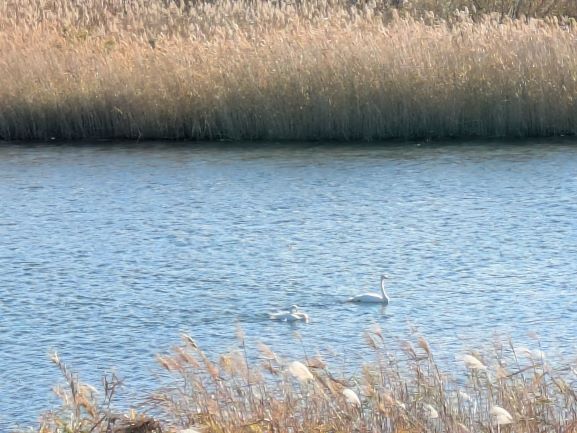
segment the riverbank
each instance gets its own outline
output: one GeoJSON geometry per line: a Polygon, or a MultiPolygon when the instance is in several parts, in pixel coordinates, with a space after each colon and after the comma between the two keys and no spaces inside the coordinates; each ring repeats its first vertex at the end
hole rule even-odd
{"type": "Polygon", "coordinates": [[[238,350],[224,354],[215,360],[206,355],[189,336],[183,335],[182,344],[169,353],[158,357],[159,364],[174,378],[173,385],[160,390],[148,399],[146,406],[158,415],[153,417],[140,410],[131,410],[123,416],[114,410],[114,398],[120,382],[113,375],[104,379],[104,391],[99,394],[93,387],[83,384],[55,354],[52,359],[64,375],[65,385],[57,390],[64,406],[45,417],[40,431],[44,433],[69,432],[214,432],[342,432],[367,431],[428,433],[437,432],[572,432],[577,424],[577,396],[567,377],[572,375],[571,365],[555,369],[540,350],[516,347],[507,342],[497,342],[488,354],[469,352],[456,356],[455,372],[446,372],[438,365],[428,342],[421,337],[404,344],[402,352],[394,355],[387,351],[387,342],[379,328],[374,328],[364,336],[374,353],[374,360],[366,364],[358,377],[340,374],[318,356],[306,356],[300,361],[283,359],[263,344],[258,349],[258,361],[251,362],[241,334],[238,350]]]}
{"type": "MultiPolygon", "coordinates": [[[[508,15],[521,16],[521,10],[489,14],[476,10],[437,16],[430,12],[390,8],[378,3],[351,6],[345,3],[321,1],[298,5],[246,2],[190,3],[91,1],[75,6],[66,1],[17,0],[0,6],[0,140],[152,139],[197,140],[335,140],[339,141],[463,137],[532,137],[577,134],[577,27],[573,18],[511,19],[508,15]]],[[[567,5],[559,11],[570,13],[572,7],[567,5]]]]}

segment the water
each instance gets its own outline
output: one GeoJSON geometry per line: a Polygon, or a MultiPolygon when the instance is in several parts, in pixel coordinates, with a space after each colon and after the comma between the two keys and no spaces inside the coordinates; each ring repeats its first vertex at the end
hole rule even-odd
{"type": "Polygon", "coordinates": [[[54,403],[49,389],[61,379],[47,356],[53,349],[87,381],[97,384],[102,372],[115,370],[126,382],[123,398],[130,401],[156,385],[154,355],[177,343],[181,331],[189,332],[212,355],[234,348],[236,324],[241,325],[252,348],[261,340],[288,357],[302,358],[302,352],[329,349],[350,359],[363,355],[362,332],[377,322],[391,343],[408,336],[413,327],[427,337],[436,352],[451,355],[491,340],[495,333],[513,337],[517,342],[531,344],[528,332],[538,333],[546,350],[554,355],[575,354],[577,310],[577,147],[562,143],[516,145],[471,143],[463,145],[378,147],[362,146],[230,148],[147,145],[0,147],[0,395],[0,429],[34,422],[39,413],[54,403]],[[391,305],[386,308],[343,304],[345,298],[378,287],[380,273],[389,272],[391,305]],[[309,326],[270,322],[265,313],[297,303],[313,317],[309,326]],[[302,335],[303,347],[294,335],[295,329],[302,335]]]}

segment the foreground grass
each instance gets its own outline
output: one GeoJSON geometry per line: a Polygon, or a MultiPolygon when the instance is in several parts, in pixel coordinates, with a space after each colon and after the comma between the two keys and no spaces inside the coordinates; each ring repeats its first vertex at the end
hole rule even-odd
{"type": "Polygon", "coordinates": [[[577,397],[573,383],[567,382],[576,372],[569,366],[560,369],[550,366],[541,351],[515,348],[511,345],[496,344],[492,352],[484,356],[473,352],[459,356],[457,371],[450,373],[442,370],[436,362],[428,343],[420,337],[414,345],[406,343],[402,352],[394,356],[386,352],[385,340],[379,329],[374,329],[365,336],[374,353],[374,360],[363,367],[362,374],[338,377],[321,357],[306,357],[300,361],[283,360],[265,345],[260,347],[260,360],[250,363],[241,337],[239,350],[212,360],[187,336],[183,336],[182,344],[169,355],[159,356],[159,362],[175,378],[173,385],[158,391],[149,401],[160,415],[156,418],[134,411],[126,415],[118,415],[113,411],[111,402],[117,382],[114,378],[105,380],[105,392],[99,403],[94,389],[80,383],[58,358],[53,358],[67,379],[67,387],[58,391],[64,402],[63,408],[47,415],[40,429],[42,433],[94,433],[199,432],[213,433],[238,432],[392,432],[396,433],[455,432],[512,432],[535,433],[577,431],[577,397]]]}
{"type": "Polygon", "coordinates": [[[0,5],[0,140],[32,140],[100,138],[128,139],[257,140],[371,140],[393,138],[477,137],[518,137],[575,134],[577,130],[577,29],[573,18],[526,18],[522,13],[540,16],[549,13],[577,14],[575,2],[502,0],[383,2],[357,2],[355,6],[339,0],[317,0],[287,4],[245,0],[205,2],[149,0],[128,1],[112,0],[10,0],[0,5]],[[471,7],[468,11],[454,13],[454,7],[471,7]],[[404,4],[400,10],[390,6],[404,4]]]}

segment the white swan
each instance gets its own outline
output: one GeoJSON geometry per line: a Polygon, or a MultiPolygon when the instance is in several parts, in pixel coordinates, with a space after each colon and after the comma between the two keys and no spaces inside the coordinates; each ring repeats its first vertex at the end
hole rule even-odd
{"type": "Polygon", "coordinates": [[[306,313],[299,311],[298,305],[292,305],[288,311],[283,311],[275,313],[269,313],[269,317],[271,320],[275,320],[291,322],[298,321],[303,321],[307,323],[309,322],[309,317],[306,313]]]}
{"type": "Polygon", "coordinates": [[[302,321],[306,322],[304,323],[309,323],[310,320],[308,315],[303,312],[297,311],[291,314],[286,318],[287,322],[302,321]]]}
{"type": "Polygon", "coordinates": [[[298,308],[300,308],[296,305],[292,305],[289,310],[290,311],[283,311],[275,313],[269,313],[269,318],[272,320],[287,320],[288,317],[292,314],[294,314],[298,312],[298,308]]]}
{"type": "Polygon", "coordinates": [[[384,284],[385,286],[385,281],[388,277],[385,275],[381,275],[381,294],[375,293],[367,293],[359,295],[354,296],[348,299],[347,302],[372,303],[381,303],[385,305],[389,303],[389,298],[385,291],[384,284]]]}

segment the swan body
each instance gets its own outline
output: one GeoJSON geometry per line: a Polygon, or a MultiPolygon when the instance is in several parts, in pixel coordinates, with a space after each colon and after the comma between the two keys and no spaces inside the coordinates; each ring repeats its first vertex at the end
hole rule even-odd
{"type": "Polygon", "coordinates": [[[383,303],[388,304],[388,299],[384,298],[379,294],[373,293],[367,293],[363,294],[357,295],[348,299],[348,302],[369,303],[383,303]]]}
{"type": "Polygon", "coordinates": [[[299,321],[303,321],[308,324],[309,320],[309,316],[305,313],[300,311],[298,305],[292,305],[289,311],[283,311],[275,313],[269,313],[269,319],[274,320],[292,322],[299,321]]]}
{"type": "Polygon", "coordinates": [[[389,302],[389,298],[384,288],[385,282],[388,276],[382,275],[381,278],[381,293],[366,293],[358,295],[352,297],[347,300],[348,302],[369,303],[379,303],[387,305],[389,302]]]}
{"type": "Polygon", "coordinates": [[[272,320],[287,320],[290,315],[297,313],[298,309],[298,305],[292,305],[289,311],[283,311],[275,313],[269,313],[269,318],[272,320]]]}
{"type": "Polygon", "coordinates": [[[306,313],[298,311],[297,312],[290,314],[286,319],[287,322],[303,321],[306,323],[310,322],[309,321],[309,317],[306,313]]]}

